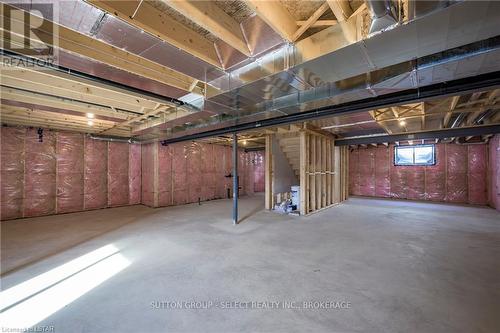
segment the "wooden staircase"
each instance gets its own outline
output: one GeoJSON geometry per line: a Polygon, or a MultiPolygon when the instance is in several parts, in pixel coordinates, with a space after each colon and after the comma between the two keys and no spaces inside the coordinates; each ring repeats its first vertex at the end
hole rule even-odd
{"type": "Polygon", "coordinates": [[[297,132],[292,134],[285,134],[277,135],[277,139],[280,147],[287,159],[289,164],[294,171],[296,176],[300,178],[300,145],[299,136],[297,132]]]}

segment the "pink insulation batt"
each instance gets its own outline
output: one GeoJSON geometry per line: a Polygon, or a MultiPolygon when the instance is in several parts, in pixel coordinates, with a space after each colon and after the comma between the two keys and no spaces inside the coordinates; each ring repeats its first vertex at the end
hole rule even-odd
{"type": "Polygon", "coordinates": [[[117,142],[108,142],[108,206],[119,206],[128,205],[129,199],[129,190],[128,186],[129,174],[129,168],[128,164],[129,160],[129,146],[127,143],[117,142]]]}
{"type": "Polygon", "coordinates": [[[490,140],[489,145],[489,158],[488,169],[489,179],[488,183],[489,193],[489,204],[493,207],[500,211],[500,135],[497,135],[490,140]]]}
{"type": "Polygon", "coordinates": [[[107,142],[103,141],[93,140],[85,138],[85,155],[84,178],[84,199],[85,209],[95,209],[107,207],[108,188],[107,183],[107,167],[108,161],[107,146],[107,142]]]}
{"type": "Polygon", "coordinates": [[[148,206],[154,206],[154,196],[155,196],[153,183],[154,181],[154,157],[153,150],[156,144],[150,143],[152,144],[146,144],[141,146],[141,170],[142,190],[141,203],[148,206]]]}
{"type": "Polygon", "coordinates": [[[132,205],[136,204],[140,204],[141,200],[141,146],[138,144],[129,144],[129,178],[128,182],[129,188],[129,202],[128,204],[132,205]]]}
{"type": "MultiPolygon", "coordinates": [[[[228,189],[232,191],[232,177],[225,177],[232,173],[231,147],[195,142],[185,142],[164,146],[159,143],[142,145],[142,203],[152,207],[178,205],[222,198],[226,198],[228,189]],[[154,180],[157,176],[157,187],[158,191],[157,202],[155,202],[154,189],[154,180]],[[155,148],[158,152],[157,165],[155,169],[155,148]]],[[[252,159],[249,154],[242,150],[238,152],[240,191],[240,196],[252,192],[256,185],[261,190],[264,186],[264,175],[263,152],[253,153],[260,157],[254,160],[255,165],[250,166],[252,159]],[[255,185],[253,179],[258,179],[259,183],[255,185]],[[252,191],[247,190],[251,187],[252,191]]]]}
{"type": "Polygon", "coordinates": [[[173,198],[173,204],[175,205],[184,204],[188,203],[188,181],[187,168],[189,153],[188,147],[186,147],[187,143],[177,143],[172,146],[172,160],[173,158],[172,167],[173,191],[172,190],[173,198]]]}
{"type": "Polygon", "coordinates": [[[1,155],[2,159],[1,168],[2,180],[1,184],[2,196],[1,220],[81,211],[121,205],[136,204],[140,202],[141,186],[141,146],[124,143],[111,143],[90,139],[85,134],[44,129],[41,138],[36,128],[1,127],[1,155]]]}
{"type": "Polygon", "coordinates": [[[172,156],[172,150],[171,146],[164,146],[157,144],[158,148],[158,163],[159,165],[158,170],[159,174],[158,185],[159,189],[158,190],[158,206],[168,206],[173,204],[172,199],[172,165],[173,161],[172,156]]]}
{"type": "Polygon", "coordinates": [[[57,133],[49,130],[44,130],[43,135],[43,142],[39,142],[39,136],[36,129],[32,128],[26,130],[25,145],[25,172],[24,195],[24,217],[56,214],[56,137],[57,133]]]}
{"type": "Polygon", "coordinates": [[[84,135],[79,133],[59,132],[57,136],[56,156],[57,160],[57,213],[66,213],[84,210],[84,135]]]}
{"type": "Polygon", "coordinates": [[[1,219],[6,219],[19,218],[23,216],[23,201],[24,179],[24,155],[24,142],[26,133],[26,129],[22,128],[17,128],[1,127],[1,205],[1,219]]]}
{"type": "Polygon", "coordinates": [[[487,172],[488,149],[486,145],[472,145],[436,144],[436,164],[432,166],[394,166],[394,146],[384,147],[371,147],[364,149],[355,149],[350,152],[350,172],[349,177],[350,181],[349,188],[352,195],[383,197],[414,200],[427,200],[457,203],[464,203],[484,205],[488,203],[487,172]]]}
{"type": "MultiPolygon", "coordinates": [[[[121,142],[110,142],[91,139],[85,134],[44,129],[41,140],[37,129],[17,127],[1,127],[1,216],[2,220],[138,204],[154,207],[175,205],[224,198],[232,191],[232,157],[231,147],[204,143],[188,142],[164,146],[158,143],[140,145],[121,142]]],[[[242,150],[238,151],[239,194],[243,195],[264,190],[264,152],[246,153],[242,150]]]]}

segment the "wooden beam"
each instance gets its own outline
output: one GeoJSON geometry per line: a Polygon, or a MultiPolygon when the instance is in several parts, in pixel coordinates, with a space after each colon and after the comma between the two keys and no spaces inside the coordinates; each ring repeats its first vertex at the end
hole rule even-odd
{"type": "Polygon", "coordinates": [[[310,28],[326,11],[329,7],[328,3],[325,2],[317,9],[305,23],[305,24],[301,25],[294,34],[292,38],[293,43],[295,41],[304,34],[306,30],[310,28]]]}
{"type": "Polygon", "coordinates": [[[82,113],[84,114],[88,113],[92,113],[96,115],[116,118],[121,119],[129,119],[130,115],[129,113],[113,111],[109,108],[71,100],[59,97],[44,95],[17,89],[0,86],[0,92],[2,99],[45,106],[82,113]]]}
{"type": "Polygon", "coordinates": [[[480,106],[477,111],[475,111],[468,116],[466,126],[471,126],[477,118],[479,116],[484,112],[489,109],[489,107],[493,105],[495,102],[498,95],[499,95],[500,89],[496,89],[496,90],[491,91],[488,96],[489,97],[485,99],[483,106],[480,106]]]}
{"type": "Polygon", "coordinates": [[[443,128],[447,128],[452,114],[457,105],[460,98],[460,96],[455,96],[451,98],[451,101],[449,109],[444,118],[442,126],[443,128]]]}
{"type": "MultiPolygon", "coordinates": [[[[336,25],[338,23],[337,20],[317,20],[317,21],[309,25],[311,26],[308,27],[324,27],[336,25]]],[[[296,21],[296,23],[298,26],[302,26],[310,23],[308,21],[302,20],[298,20],[300,21],[296,21]]]]}
{"type": "MultiPolygon", "coordinates": [[[[168,122],[191,114],[193,113],[180,109],[171,109],[171,111],[166,113],[162,113],[160,117],[154,120],[149,120],[144,123],[140,125],[134,126],[132,128],[132,133],[136,133],[147,129],[168,123],[168,122]]],[[[141,118],[143,117],[138,117],[141,118]]]]}
{"type": "Polygon", "coordinates": [[[245,3],[265,22],[286,41],[293,42],[293,36],[297,29],[297,25],[295,20],[285,7],[282,6],[279,1],[275,0],[266,1],[254,0],[245,0],[245,3]]]}
{"type": "Polygon", "coordinates": [[[107,1],[93,0],[86,1],[118,18],[161,39],[174,46],[210,64],[220,68],[222,67],[218,57],[213,43],[196,32],[175,20],[166,13],[160,11],[147,1],[134,0],[122,1],[107,0],[107,1]],[[142,3],[139,7],[140,1],[142,3]]]}
{"type": "Polygon", "coordinates": [[[75,93],[92,95],[97,99],[109,100],[110,106],[119,105],[124,104],[123,109],[128,110],[132,108],[131,110],[139,112],[143,108],[153,109],[158,103],[163,104],[167,104],[166,100],[141,94],[132,90],[127,90],[111,85],[95,81],[89,79],[55,70],[47,69],[39,69],[6,65],[5,57],[0,57],[1,63],[2,77],[14,77],[17,79],[71,91],[75,93]]]}
{"type": "Polygon", "coordinates": [[[111,99],[104,97],[97,96],[92,93],[90,89],[82,87],[77,84],[67,83],[69,84],[58,84],[55,79],[51,84],[44,84],[40,82],[34,82],[21,79],[17,76],[18,72],[12,71],[2,71],[2,78],[1,82],[3,86],[39,93],[75,100],[88,103],[97,104],[103,106],[113,106],[115,109],[119,109],[129,111],[135,114],[143,112],[144,108],[139,105],[129,104],[123,101],[111,99]],[[72,85],[75,89],[68,88],[72,85]],[[67,88],[62,87],[67,86],[67,88]]]}
{"type": "Polygon", "coordinates": [[[391,134],[393,133],[391,129],[383,122],[377,120],[377,118],[375,114],[375,111],[369,111],[369,113],[372,117],[377,123],[380,126],[389,134],[391,134]]]}
{"type": "MultiPolygon", "coordinates": [[[[124,70],[137,75],[186,91],[188,91],[194,79],[186,75],[147,59],[136,55],[106,43],[57,24],[53,22],[55,31],[58,31],[56,38],[56,42],[52,45],[82,56],[93,59],[118,69],[124,70]]],[[[0,27],[2,41],[10,40],[14,37],[24,37],[24,31],[11,31],[7,34],[3,27],[0,27]]],[[[36,22],[36,17],[32,14],[27,14],[32,18],[28,21],[14,21],[17,25],[26,29],[32,29],[27,23],[36,22]]],[[[38,28],[37,31],[38,38],[45,40],[52,40],[50,33],[38,28]]],[[[11,6],[2,3],[2,13],[6,13],[6,8],[11,6]]],[[[202,91],[199,88],[196,92],[202,95],[202,91]]],[[[112,3],[123,3],[121,1],[112,3]]]]}
{"type": "Polygon", "coordinates": [[[161,1],[187,18],[211,33],[218,38],[247,56],[251,56],[250,50],[241,30],[240,24],[227,14],[213,2],[210,1],[166,0],[161,1]]]}
{"type": "Polygon", "coordinates": [[[425,102],[421,102],[421,111],[422,115],[421,120],[421,130],[425,130],[426,124],[426,107],[425,102]]]}
{"type": "Polygon", "coordinates": [[[344,36],[347,41],[352,42],[356,41],[356,30],[355,26],[349,25],[346,21],[350,18],[353,13],[348,0],[327,0],[328,5],[334,14],[337,20],[341,27],[344,36]]]}
{"type": "MultiPolygon", "coordinates": [[[[87,119],[68,115],[64,115],[46,111],[21,107],[10,106],[3,104],[1,107],[0,116],[2,124],[40,127],[52,129],[74,131],[90,133],[97,133],[103,129],[108,128],[112,123],[100,120],[93,120],[93,126],[89,126],[87,123],[87,119]]],[[[130,130],[123,129],[113,131],[109,134],[114,135],[128,137],[130,136],[130,130]]]]}
{"type": "MultiPolygon", "coordinates": [[[[1,115],[4,116],[11,115],[28,118],[32,117],[42,119],[49,119],[69,123],[80,124],[85,126],[89,126],[87,122],[90,120],[84,115],[79,116],[75,115],[54,112],[18,106],[14,106],[2,104],[1,109],[1,115]]],[[[96,119],[92,119],[94,127],[101,127],[106,128],[114,125],[116,123],[108,120],[96,119]]]]}

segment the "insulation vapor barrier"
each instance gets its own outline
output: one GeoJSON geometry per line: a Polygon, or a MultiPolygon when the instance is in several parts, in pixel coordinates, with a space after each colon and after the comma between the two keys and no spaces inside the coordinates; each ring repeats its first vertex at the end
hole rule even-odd
{"type": "MultiPolygon", "coordinates": [[[[142,145],[142,204],[153,207],[177,205],[217,199],[232,197],[232,156],[231,147],[211,144],[192,142],[184,142],[164,146],[159,143],[142,145]]],[[[249,153],[238,151],[239,194],[243,195],[260,191],[263,186],[263,152],[249,153]],[[254,178],[260,184],[254,185],[254,178]]]]}
{"type": "Polygon", "coordinates": [[[489,161],[488,165],[489,169],[488,171],[489,179],[488,183],[489,187],[489,199],[490,205],[500,211],[500,135],[496,135],[495,137],[490,140],[489,147],[489,161]]]}
{"type": "Polygon", "coordinates": [[[475,145],[435,144],[436,164],[429,166],[395,166],[394,161],[394,145],[351,150],[350,157],[350,194],[354,195],[416,200],[424,200],[483,205],[488,204],[488,185],[487,172],[488,148],[486,144],[475,145]]]}
{"type": "Polygon", "coordinates": [[[141,190],[140,163],[140,146],[123,143],[110,143],[92,140],[80,133],[61,132],[45,129],[41,131],[35,128],[1,127],[1,193],[2,197],[1,220],[65,213],[139,203],[141,190]]]}

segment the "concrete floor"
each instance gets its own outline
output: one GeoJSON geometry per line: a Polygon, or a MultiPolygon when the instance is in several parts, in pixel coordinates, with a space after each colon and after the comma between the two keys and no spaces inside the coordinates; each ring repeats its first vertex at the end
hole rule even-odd
{"type": "Polygon", "coordinates": [[[240,200],[241,215],[247,218],[237,227],[231,226],[230,213],[231,202],[227,200],[175,207],[156,209],[137,206],[21,220],[2,222],[2,290],[11,287],[105,245],[114,244],[131,265],[37,324],[54,326],[54,332],[272,332],[500,332],[500,214],[492,209],[424,203],[353,198],[341,205],[304,218],[291,217],[263,211],[263,196],[255,196],[240,200]],[[193,301],[234,302],[288,301],[299,307],[303,301],[350,302],[349,309],[224,309],[214,306],[209,309],[156,309],[151,302],[193,301]]]}

